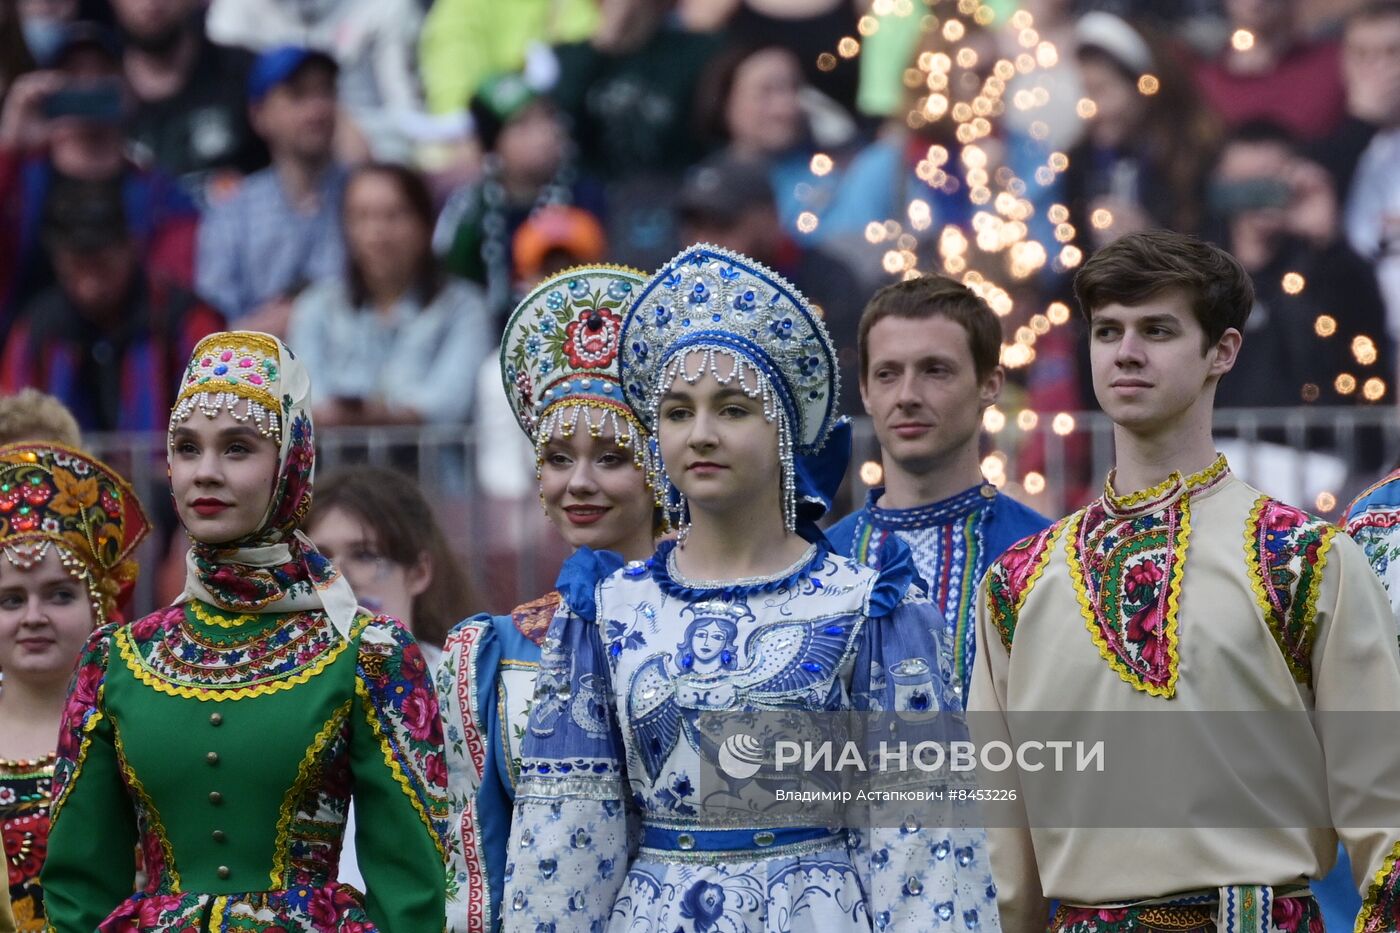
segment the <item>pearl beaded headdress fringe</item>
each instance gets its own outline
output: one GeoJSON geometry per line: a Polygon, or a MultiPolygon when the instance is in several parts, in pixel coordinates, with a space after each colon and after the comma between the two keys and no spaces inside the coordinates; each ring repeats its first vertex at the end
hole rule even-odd
{"type": "Polygon", "coordinates": [[[598,265],[565,270],[539,284],[517,306],[505,328],[501,349],[502,378],[506,393],[521,428],[535,446],[537,479],[542,473],[546,449],[552,440],[572,438],[580,429],[595,438],[610,436],[631,454],[634,466],[642,471],[658,507],[665,509],[658,460],[646,429],[625,403],[616,368],[622,317],[635,287],[645,279],[639,271],[620,266],[598,265]]]}

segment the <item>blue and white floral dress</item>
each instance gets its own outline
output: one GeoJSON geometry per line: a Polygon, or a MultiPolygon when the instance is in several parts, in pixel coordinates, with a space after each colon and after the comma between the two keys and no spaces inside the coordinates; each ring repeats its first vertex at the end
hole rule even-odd
{"type": "Polygon", "coordinates": [[[676,572],[672,542],[665,542],[651,560],[620,567],[614,556],[582,549],[564,566],[558,587],[564,599],[545,640],[537,689],[525,742],[507,862],[503,917],[506,931],[668,933],[776,933],[939,930],[996,933],[1001,929],[985,849],[911,819],[842,830],[735,825],[733,811],[707,806],[699,777],[704,759],[686,717],[716,710],[957,710],[937,669],[942,622],[919,586],[907,551],[879,572],[831,552],[825,542],[813,544],[795,565],[772,577],[715,583],[687,581],[676,572]]]}

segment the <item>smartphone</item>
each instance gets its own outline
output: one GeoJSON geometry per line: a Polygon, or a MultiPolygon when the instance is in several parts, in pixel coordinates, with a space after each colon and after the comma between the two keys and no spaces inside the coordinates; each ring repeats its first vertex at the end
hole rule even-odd
{"type": "Polygon", "coordinates": [[[43,101],[43,114],[47,119],[65,118],[77,118],[108,123],[120,122],[122,112],[122,100],[120,88],[116,83],[103,81],[66,87],[51,94],[43,101]]]}

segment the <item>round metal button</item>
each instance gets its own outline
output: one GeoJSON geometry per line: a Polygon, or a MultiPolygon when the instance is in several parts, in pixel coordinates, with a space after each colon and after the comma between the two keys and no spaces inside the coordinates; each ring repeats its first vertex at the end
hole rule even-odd
{"type": "Polygon", "coordinates": [[[753,838],[755,844],[760,847],[768,847],[773,845],[776,840],[775,834],[770,831],[758,831],[753,838]]]}
{"type": "Polygon", "coordinates": [[[694,848],[695,844],[695,839],[690,833],[680,833],[677,838],[677,843],[680,849],[685,850],[690,850],[694,848]]]}
{"type": "Polygon", "coordinates": [[[217,752],[211,751],[207,753],[206,758],[207,763],[212,766],[218,764],[220,760],[220,756],[217,752]]]}
{"type": "Polygon", "coordinates": [[[212,833],[212,839],[217,843],[222,843],[226,841],[227,837],[224,831],[215,829],[212,833]]]}
{"type": "Polygon", "coordinates": [[[209,723],[210,721],[211,726],[217,727],[221,725],[223,721],[222,713],[214,712],[210,714],[209,723]]]}
{"type": "Polygon", "coordinates": [[[209,793],[209,800],[212,805],[220,805],[223,800],[222,795],[219,791],[214,791],[209,793]]]}
{"type": "Polygon", "coordinates": [[[219,866],[217,869],[217,874],[220,879],[228,879],[231,875],[231,871],[229,867],[225,866],[219,866]]]}

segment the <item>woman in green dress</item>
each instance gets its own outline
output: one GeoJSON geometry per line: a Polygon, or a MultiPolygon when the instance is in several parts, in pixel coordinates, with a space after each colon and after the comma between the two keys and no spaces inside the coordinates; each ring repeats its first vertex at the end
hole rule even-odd
{"type": "Polygon", "coordinates": [[[43,875],[51,926],[58,933],[125,933],[137,931],[419,933],[443,927],[445,875],[441,838],[445,781],[440,723],[430,677],[417,643],[398,621],[359,609],[348,584],[298,530],[310,504],[314,457],[307,374],[283,344],[264,333],[236,332],[211,335],[196,346],[169,424],[168,455],[175,508],[192,540],[185,588],[175,604],[128,625],[99,628],[85,649],[70,694],[60,737],[49,852],[43,875]],[[335,882],[346,812],[352,796],[363,816],[356,836],[367,894],[335,882]],[[129,888],[138,844],[147,881],[135,895],[129,888]]]}

